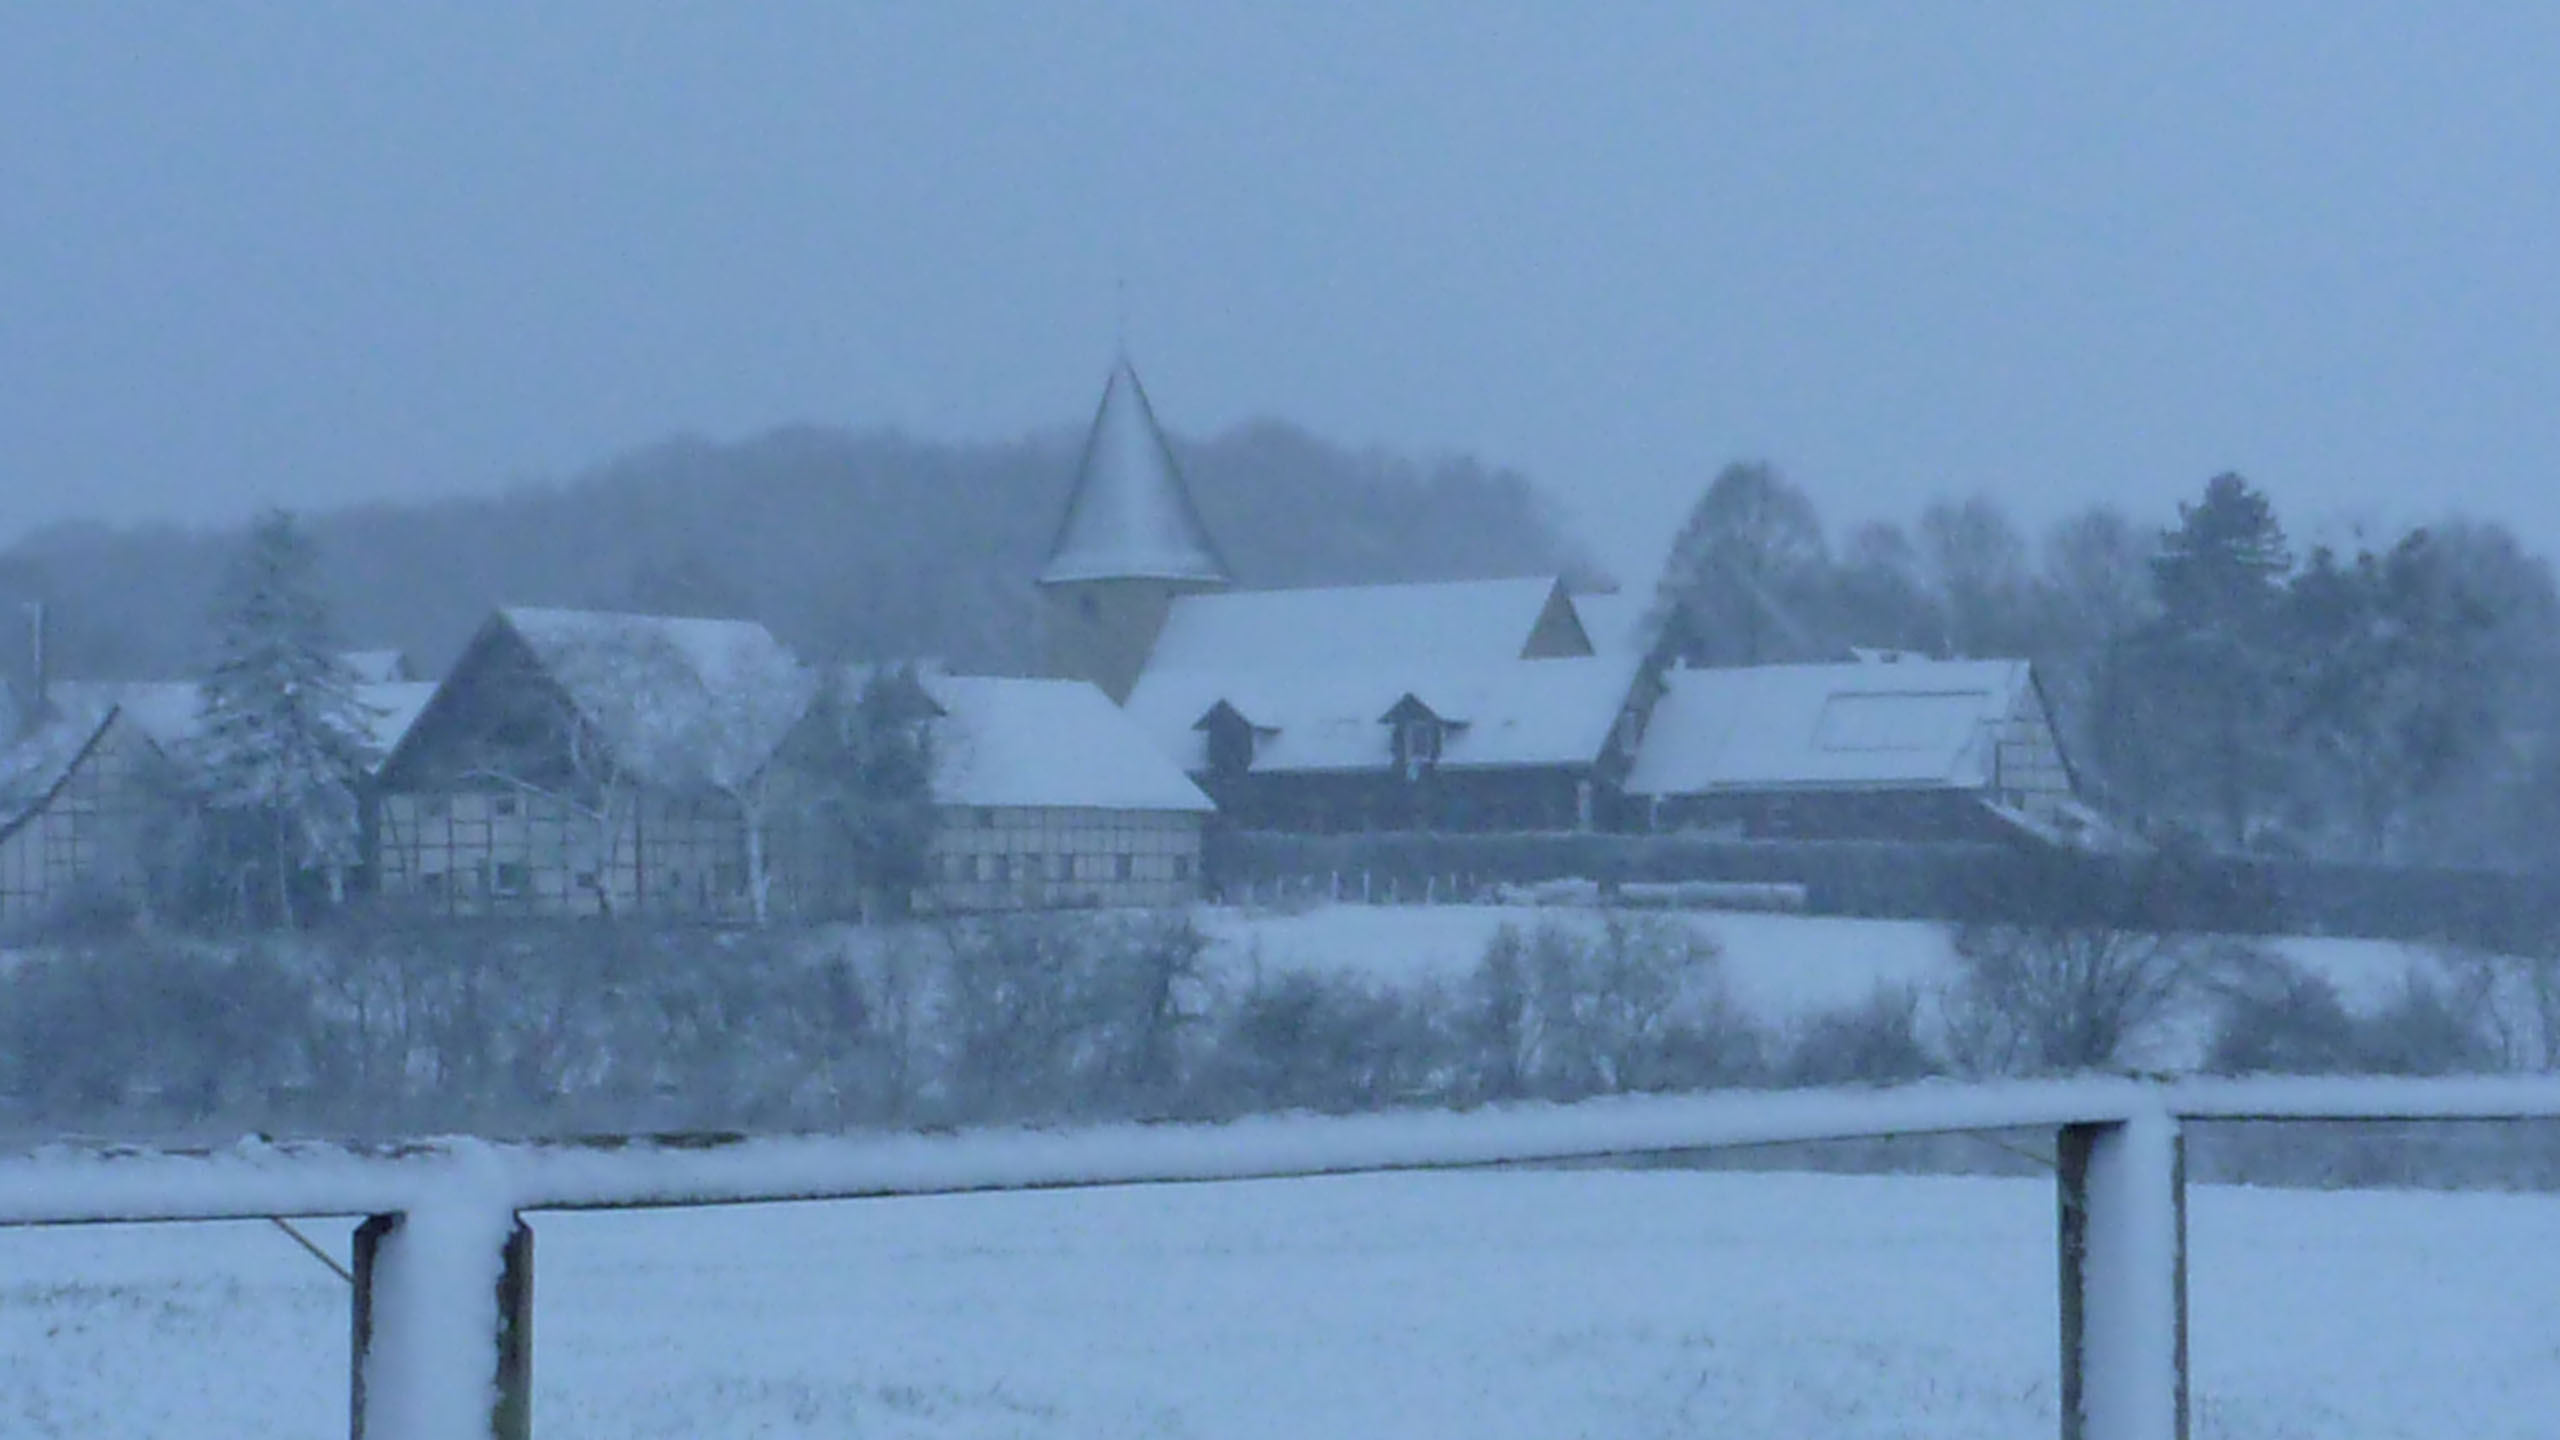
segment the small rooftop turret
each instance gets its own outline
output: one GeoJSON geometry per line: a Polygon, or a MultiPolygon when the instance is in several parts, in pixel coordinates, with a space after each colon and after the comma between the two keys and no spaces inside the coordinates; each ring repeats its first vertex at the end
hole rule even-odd
{"type": "Polygon", "coordinates": [[[1228,567],[1202,521],[1134,368],[1124,356],[1115,363],[1084,446],[1069,503],[1038,582],[1045,586],[1093,581],[1135,579],[1222,586],[1233,582],[1228,567]]]}

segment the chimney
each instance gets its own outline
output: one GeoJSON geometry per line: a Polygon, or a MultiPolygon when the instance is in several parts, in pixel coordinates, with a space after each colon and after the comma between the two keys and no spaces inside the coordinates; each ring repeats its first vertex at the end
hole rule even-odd
{"type": "Polygon", "coordinates": [[[50,717],[47,607],[40,601],[29,601],[22,605],[26,621],[25,651],[20,664],[9,677],[19,733],[32,730],[50,717]]]}

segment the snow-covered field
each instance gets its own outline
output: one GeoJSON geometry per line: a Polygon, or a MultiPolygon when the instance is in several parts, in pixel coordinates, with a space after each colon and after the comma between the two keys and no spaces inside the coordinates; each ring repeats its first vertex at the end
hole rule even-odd
{"type": "MultiPolygon", "coordinates": [[[[1217,906],[1199,912],[1230,971],[1306,969],[1351,974],[1393,986],[1458,982],[1474,968],[1496,930],[1507,922],[1527,932],[1543,922],[1596,927],[1600,912],[1579,908],[1478,905],[1392,906],[1333,904],[1294,912],[1217,906]]],[[[1722,974],[1736,1002],[1762,1023],[1778,1026],[1865,1000],[1880,985],[1906,986],[1929,996],[1955,976],[1945,927],[1934,923],[1742,912],[1662,912],[1663,917],[1714,938],[1722,951],[1722,974]]],[[[2390,997],[2425,953],[2395,942],[2293,936],[2260,942],[2265,948],[2331,980],[2351,1007],[2375,1008],[2390,997]]],[[[2184,1063],[2193,1057],[2167,1056],[2167,1063],[2184,1063]]],[[[1654,912],[1624,912],[1632,919],[1654,912]]]]}
{"type": "MultiPolygon", "coordinates": [[[[1397,1176],[636,1214],[539,1216],[536,1433],[546,1436],[1638,1437],[2031,1436],[2055,1431],[2053,1191],[2038,1181],[1586,1171],[1397,1176]]],[[[2541,1197],[2200,1190],[2191,1202],[2197,1434],[2226,1437],[2545,1437],[2560,1399],[2560,1202],[2541,1197]]],[[[0,1231],[0,1436],[326,1436],[344,1433],[345,1287],[268,1226],[0,1231]]]]}

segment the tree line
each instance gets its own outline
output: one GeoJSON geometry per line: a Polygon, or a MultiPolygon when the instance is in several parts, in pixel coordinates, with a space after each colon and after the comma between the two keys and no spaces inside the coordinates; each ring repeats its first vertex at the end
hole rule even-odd
{"type": "Polygon", "coordinates": [[[2548,718],[2560,696],[2560,603],[2548,565],[2498,524],[2457,518],[2342,550],[2323,545],[2298,554],[2270,500],[2239,475],[2217,475],[2164,526],[2145,525],[2111,507],[2089,508],[2033,540],[1989,497],[1932,503],[1912,525],[1869,519],[1835,548],[1811,499],[1770,465],[1728,466],[1706,489],[1674,542],[1647,619],[1658,660],[1707,665],[1843,659],[1860,649],[2035,660],[2087,797],[2155,842],[2219,852],[2408,864],[2525,867],[2559,862],[2560,760],[2548,718]]]}
{"type": "MultiPolygon", "coordinates": [[[[2279,954],[2229,939],[2029,924],[1951,928],[1949,972],[1928,985],[1893,983],[1784,1022],[1735,1001],[1713,931],[1671,914],[1610,913],[1498,927],[1468,971],[1398,984],[1352,973],[1237,965],[1187,913],[1019,915],[891,926],[730,932],[573,924],[409,928],[342,922],[312,934],[212,943],[163,932],[116,932],[21,953],[0,996],[0,1134],[380,1136],[460,1130],[499,1136],[814,1130],[1157,1119],[1208,1120],[1275,1111],[1358,1112],[1760,1087],[1857,1085],[2194,1064],[2215,1073],[2462,1073],[2560,1070],[2560,964],[2455,950],[2418,959],[2380,1004],[2349,1005],[2330,979],[2279,954]]],[[[2560,1153],[2546,1136],[2496,1133],[2458,1154],[2391,1131],[2206,1135],[2208,1171],[2286,1181],[2560,1184],[2560,1153]]],[[[1949,1151],[1878,1146],[1871,1163],[1944,1165],[1949,1151]]],[[[1957,1164],[1985,1157],[1955,1142],[1957,1164]]]]}
{"type": "MultiPolygon", "coordinates": [[[[1066,503],[1083,436],[1066,431],[1005,443],[932,443],[889,432],[794,427],[728,443],[684,438],[638,451],[561,482],[527,483],[497,496],[367,504],[305,514],[320,594],[341,631],[360,647],[404,649],[422,674],[439,674],[493,607],[522,604],[758,619],[799,654],[821,661],[935,658],[962,672],[1030,674],[1038,664],[1036,574],[1066,503]]],[[[1422,459],[1332,445],[1285,424],[1262,422],[1174,446],[1202,510],[1242,583],[1259,586],[1595,572],[1525,477],[1460,455],[1422,459]]],[[[59,673],[106,680],[199,675],[211,640],[205,625],[242,528],[55,526],[0,550],[0,600],[49,602],[59,673]]]]}

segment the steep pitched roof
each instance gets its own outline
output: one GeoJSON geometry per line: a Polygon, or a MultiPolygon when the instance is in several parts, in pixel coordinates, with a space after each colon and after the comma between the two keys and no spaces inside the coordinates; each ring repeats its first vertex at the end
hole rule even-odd
{"type": "Polygon", "coordinates": [[[1643,622],[1650,608],[1651,596],[1622,590],[1608,593],[1586,593],[1572,597],[1574,606],[1594,650],[1599,653],[1640,653],[1644,648],[1643,622]]]}
{"type": "Polygon", "coordinates": [[[1207,769],[1207,740],[1198,723],[1222,703],[1257,729],[1252,768],[1256,773],[1368,770],[1393,763],[1390,716],[1409,698],[1449,725],[1437,764],[1444,769],[1582,765],[1598,761],[1634,686],[1639,666],[1636,656],[1596,656],[1539,660],[1445,661],[1435,665],[1361,663],[1219,670],[1150,670],[1129,698],[1127,712],[1183,769],[1207,769]]]}
{"type": "Polygon", "coordinates": [[[1491,665],[1523,659],[1551,606],[1564,606],[1567,620],[1578,630],[1559,580],[1530,578],[1243,591],[1178,597],[1148,661],[1148,673],[1177,670],[1322,669],[1338,665],[1377,666],[1491,665]]]}
{"type": "Polygon", "coordinates": [[[935,756],[934,797],[942,804],[993,807],[1040,807],[1209,812],[1213,803],[1156,746],[1138,725],[1095,687],[1084,681],[938,676],[924,676],[923,686],[945,713],[934,722],[935,756]]]}
{"type": "Polygon", "coordinates": [[[16,742],[0,749],[0,838],[5,838],[49,804],[119,717],[115,707],[56,699],[54,714],[16,742]]]}
{"type": "Polygon", "coordinates": [[[650,783],[681,784],[700,779],[705,765],[721,759],[706,753],[715,743],[734,762],[752,768],[767,759],[805,708],[812,677],[764,626],[752,621],[506,606],[495,617],[517,637],[623,767],[650,783]]]}
{"type": "MultiPolygon", "coordinates": [[[[182,756],[201,728],[201,686],[195,681],[56,681],[51,692],[66,703],[121,707],[126,719],[164,752],[182,756]]],[[[377,763],[396,748],[437,688],[433,682],[401,681],[358,683],[354,692],[363,706],[368,742],[377,763]]]]}
{"type": "Polygon", "coordinates": [[[1226,584],[1231,581],[1230,571],[1203,523],[1132,365],[1123,357],[1113,368],[1085,443],[1070,500],[1038,582],[1044,584],[1130,578],[1226,584]]]}
{"type": "Polygon", "coordinates": [[[1998,729],[2034,694],[2031,668],[2022,660],[1943,661],[1907,660],[1675,670],[1668,673],[1626,786],[1631,793],[1653,795],[1699,794],[1723,790],[1903,788],[1978,788],[1990,783],[1998,729]]]}

